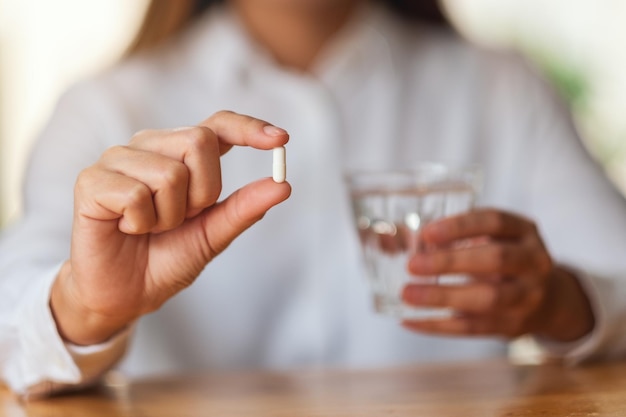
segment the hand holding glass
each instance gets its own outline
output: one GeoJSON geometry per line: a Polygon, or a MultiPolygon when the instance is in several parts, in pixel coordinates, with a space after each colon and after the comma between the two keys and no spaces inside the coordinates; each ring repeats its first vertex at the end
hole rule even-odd
{"type": "Polygon", "coordinates": [[[475,168],[453,169],[440,164],[421,164],[410,170],[370,171],[358,171],[348,174],[347,179],[352,201],[354,216],[362,248],[367,274],[372,291],[375,311],[403,319],[424,319],[442,316],[446,317],[451,313],[446,309],[420,309],[404,304],[401,298],[402,290],[407,283],[433,284],[438,282],[438,276],[413,276],[408,273],[407,265],[411,255],[427,249],[419,237],[421,229],[427,223],[442,217],[465,212],[473,207],[478,189],[479,171],[475,168]]]}

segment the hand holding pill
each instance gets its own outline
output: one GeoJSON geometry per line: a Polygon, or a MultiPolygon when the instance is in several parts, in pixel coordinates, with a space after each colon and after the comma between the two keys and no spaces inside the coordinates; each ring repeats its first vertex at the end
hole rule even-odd
{"type": "Polygon", "coordinates": [[[292,188],[285,181],[284,146],[290,137],[287,132],[264,121],[231,112],[218,112],[197,126],[171,130],[145,130],[135,134],[127,146],[118,146],[107,150],[95,164],[81,172],[75,186],[75,209],[70,259],[64,265],[52,288],[51,306],[61,334],[67,340],[77,344],[90,344],[102,342],[140,316],[156,310],[171,297],[191,284],[206,265],[229,245],[231,241],[261,218],[272,207],[288,198],[292,188]],[[264,178],[244,186],[220,202],[221,182],[220,157],[234,146],[248,146],[261,150],[274,150],[278,163],[274,168],[274,179],[264,178]]]}

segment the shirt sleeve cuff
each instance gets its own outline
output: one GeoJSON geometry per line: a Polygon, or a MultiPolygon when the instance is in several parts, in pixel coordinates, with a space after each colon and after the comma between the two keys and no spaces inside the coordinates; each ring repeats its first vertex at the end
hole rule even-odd
{"type": "Polygon", "coordinates": [[[80,346],[65,342],[65,346],[77,367],[80,369],[83,381],[87,383],[98,379],[102,374],[116,363],[124,354],[129,343],[133,327],[129,326],[105,342],[98,344],[86,346],[80,346]]]}
{"type": "Polygon", "coordinates": [[[608,313],[603,302],[603,291],[602,287],[596,279],[586,272],[568,267],[568,268],[574,272],[582,288],[589,300],[594,316],[594,328],[590,333],[575,341],[566,343],[553,341],[538,337],[533,338],[543,357],[547,359],[561,359],[565,364],[572,365],[576,365],[596,357],[606,340],[610,335],[610,330],[608,324],[608,313]]]}
{"type": "Polygon", "coordinates": [[[61,265],[45,273],[45,278],[35,282],[22,300],[16,314],[17,352],[14,356],[15,360],[6,373],[6,379],[10,387],[18,394],[25,397],[37,397],[46,396],[58,391],[82,387],[91,383],[99,377],[122,357],[126,349],[132,329],[127,329],[104,343],[90,346],[77,346],[64,342],[59,334],[49,306],[50,290],[61,265]]]}

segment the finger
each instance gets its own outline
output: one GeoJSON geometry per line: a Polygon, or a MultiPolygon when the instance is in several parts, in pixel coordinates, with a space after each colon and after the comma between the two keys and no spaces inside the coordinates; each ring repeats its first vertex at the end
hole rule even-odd
{"type": "Polygon", "coordinates": [[[221,178],[220,151],[218,139],[213,131],[205,127],[191,127],[176,130],[150,131],[142,131],[134,136],[129,146],[134,149],[144,150],[162,155],[184,164],[188,171],[188,186],[186,190],[186,217],[193,217],[216,202],[221,192],[222,183],[221,178]]]}
{"type": "Polygon", "coordinates": [[[495,238],[506,239],[517,238],[536,229],[533,223],[517,215],[494,209],[479,209],[470,212],[441,219],[432,222],[424,226],[422,233],[423,238],[428,242],[439,245],[443,245],[448,244],[456,240],[472,238],[482,236],[490,236],[495,238]]]}
{"type": "Polygon", "coordinates": [[[427,320],[403,321],[402,326],[412,331],[426,334],[452,336],[479,336],[492,335],[497,331],[491,320],[483,320],[471,319],[468,317],[455,316],[451,318],[427,320]]]}
{"type": "Polygon", "coordinates": [[[214,114],[199,125],[209,128],[217,135],[220,145],[220,153],[223,154],[229,150],[233,145],[242,146],[249,146],[257,149],[266,150],[285,145],[289,139],[289,134],[284,130],[262,120],[228,111],[221,111],[214,114]]]}
{"type": "Polygon", "coordinates": [[[97,167],[91,167],[80,173],[76,183],[75,192],[76,215],[80,218],[99,221],[116,221],[119,230],[127,234],[141,234],[149,232],[156,223],[156,212],[154,207],[150,188],[142,182],[121,174],[101,169],[97,167]]]}
{"type": "Polygon", "coordinates": [[[206,212],[204,220],[204,227],[209,253],[209,260],[220,253],[239,235],[263,217],[269,209],[287,199],[291,192],[291,187],[287,182],[281,183],[276,183],[270,178],[266,178],[247,185],[233,193],[225,200],[206,212]]]}
{"type": "Polygon", "coordinates": [[[526,333],[524,321],[521,317],[512,315],[508,316],[491,316],[455,316],[451,318],[413,321],[406,321],[402,322],[403,327],[417,332],[442,336],[460,336],[464,337],[479,336],[504,336],[508,338],[514,338],[526,333]]]}
{"type": "Polygon", "coordinates": [[[512,280],[518,279],[519,278],[504,275],[497,273],[493,273],[477,274],[475,273],[470,276],[471,280],[476,281],[480,281],[488,283],[499,283],[512,280]]]}
{"type": "Polygon", "coordinates": [[[156,232],[169,230],[179,226],[185,220],[189,177],[189,171],[183,163],[159,154],[122,146],[117,146],[106,151],[99,162],[99,165],[107,169],[132,178],[147,185],[151,192],[154,203],[154,209],[156,213],[156,223],[151,231],[156,232]]]}
{"type": "Polygon", "coordinates": [[[408,304],[419,307],[445,307],[461,313],[484,314],[497,312],[502,310],[515,308],[526,299],[528,291],[527,287],[522,285],[517,281],[490,284],[483,282],[478,282],[462,285],[433,285],[409,284],[402,290],[402,298],[408,304]]]}
{"type": "Polygon", "coordinates": [[[536,269],[538,262],[535,258],[540,256],[542,251],[533,249],[517,243],[503,243],[495,242],[490,244],[456,249],[447,249],[416,253],[409,258],[408,268],[411,273],[417,275],[426,275],[451,273],[484,274],[513,275],[536,269]]]}

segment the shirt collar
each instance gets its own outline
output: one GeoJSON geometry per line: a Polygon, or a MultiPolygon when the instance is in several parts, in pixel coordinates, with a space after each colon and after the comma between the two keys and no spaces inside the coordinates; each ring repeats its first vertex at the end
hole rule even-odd
{"type": "MultiPolygon", "coordinates": [[[[321,53],[313,67],[310,76],[301,76],[316,79],[330,87],[336,86],[347,79],[353,80],[377,67],[393,69],[393,60],[390,46],[398,31],[398,22],[383,6],[366,3],[341,30],[327,47],[321,53]]],[[[247,33],[242,23],[228,6],[216,6],[203,16],[191,31],[190,59],[200,72],[219,84],[234,83],[239,84],[260,68],[274,68],[275,70],[293,72],[278,65],[267,51],[256,43],[247,33]]]]}
{"type": "Polygon", "coordinates": [[[366,3],[335,37],[333,41],[323,50],[313,68],[312,72],[316,77],[329,86],[334,86],[350,80],[368,75],[375,69],[388,69],[393,70],[393,63],[391,47],[397,34],[397,22],[383,6],[376,4],[366,3]]]}

